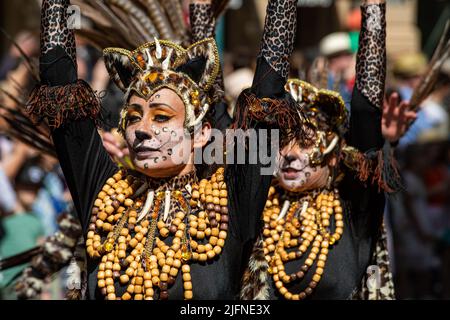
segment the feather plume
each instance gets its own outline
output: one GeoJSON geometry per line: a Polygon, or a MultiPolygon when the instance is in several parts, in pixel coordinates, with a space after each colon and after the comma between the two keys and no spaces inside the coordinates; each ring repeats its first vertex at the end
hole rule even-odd
{"type": "Polygon", "coordinates": [[[443,33],[440,40],[437,48],[432,58],[427,71],[423,77],[420,83],[414,91],[410,103],[410,108],[415,111],[420,105],[428,96],[431,92],[437,80],[439,72],[443,64],[450,56],[450,39],[449,35],[450,25],[450,20],[448,20],[443,33]]]}

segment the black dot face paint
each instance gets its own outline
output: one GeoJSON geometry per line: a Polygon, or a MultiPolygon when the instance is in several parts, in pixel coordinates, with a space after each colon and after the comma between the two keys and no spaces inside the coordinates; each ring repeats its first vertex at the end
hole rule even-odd
{"type": "Polygon", "coordinates": [[[282,154],[280,158],[276,175],[281,185],[285,188],[292,191],[298,190],[302,190],[315,181],[317,177],[317,174],[320,170],[319,166],[313,165],[310,161],[310,157],[308,153],[303,150],[293,149],[284,154],[282,154]]]}

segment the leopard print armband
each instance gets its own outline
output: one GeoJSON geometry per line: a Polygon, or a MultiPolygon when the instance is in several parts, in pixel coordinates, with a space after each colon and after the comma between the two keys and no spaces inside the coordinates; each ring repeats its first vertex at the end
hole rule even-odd
{"type": "Polygon", "coordinates": [[[213,16],[211,4],[203,3],[191,3],[189,7],[190,17],[191,30],[192,34],[192,42],[194,43],[202,40],[208,38],[215,38],[215,20],[213,16]]]}
{"type": "Polygon", "coordinates": [[[74,32],[69,24],[70,10],[70,0],[43,0],[41,12],[41,56],[43,56],[57,46],[61,46],[73,62],[76,70],[77,63],[76,62],[76,49],[74,32]]]}
{"type": "Polygon", "coordinates": [[[283,78],[287,79],[289,72],[289,59],[293,50],[296,30],[297,16],[296,5],[297,1],[293,0],[270,0],[267,9],[262,43],[259,56],[263,56],[276,72],[280,74],[283,78]]]}
{"type": "Polygon", "coordinates": [[[357,59],[356,71],[357,75],[356,84],[357,88],[369,101],[374,106],[381,108],[383,103],[386,72],[386,21],[385,17],[386,9],[386,4],[379,4],[377,5],[366,5],[361,7],[362,13],[362,22],[357,59]]]}

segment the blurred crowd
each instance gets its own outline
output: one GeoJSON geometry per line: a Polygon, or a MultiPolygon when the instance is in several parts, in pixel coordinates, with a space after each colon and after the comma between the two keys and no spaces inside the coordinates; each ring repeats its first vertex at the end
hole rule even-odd
{"type": "MultiPolygon", "coordinates": [[[[449,118],[450,96],[450,60],[442,68],[431,94],[420,106],[416,119],[396,148],[397,159],[403,179],[404,190],[389,200],[386,209],[385,223],[390,236],[390,251],[398,299],[421,299],[450,298],[450,178],[449,118]]],[[[0,260],[28,250],[39,244],[45,236],[53,234],[57,229],[56,218],[61,214],[72,210],[71,199],[57,160],[54,156],[39,152],[8,135],[8,123],[0,117],[0,260]]],[[[295,52],[292,59],[292,76],[306,78],[320,86],[339,91],[348,106],[350,101],[355,78],[355,55],[358,43],[358,17],[351,17],[347,31],[327,35],[314,49],[295,52]]],[[[0,106],[12,109],[21,108],[23,100],[35,84],[22,55],[34,60],[38,59],[39,47],[38,35],[23,31],[15,39],[21,48],[21,53],[13,44],[0,61],[0,106]]],[[[103,98],[102,135],[115,128],[118,122],[122,96],[110,81],[99,52],[78,37],[77,41],[79,77],[87,81],[103,98]]],[[[427,56],[419,52],[403,54],[388,60],[388,77],[386,95],[397,92],[401,100],[409,100],[428,66],[427,56]]],[[[222,54],[224,80],[230,114],[233,114],[233,104],[241,90],[251,85],[255,60],[251,53],[238,49],[222,54]]],[[[14,280],[26,265],[22,265],[0,272],[0,298],[7,299],[14,297],[13,286],[14,280]]],[[[64,295],[64,270],[60,276],[50,280],[42,298],[57,299],[64,295]]],[[[0,115],[5,112],[2,107],[0,115]]]]}

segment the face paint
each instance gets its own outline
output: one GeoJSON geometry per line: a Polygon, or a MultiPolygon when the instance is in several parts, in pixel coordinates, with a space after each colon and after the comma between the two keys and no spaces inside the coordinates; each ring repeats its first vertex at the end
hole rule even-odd
{"type": "Polygon", "coordinates": [[[324,176],[326,177],[328,173],[328,167],[320,165],[315,165],[310,162],[310,149],[302,149],[296,144],[292,145],[292,144],[282,150],[278,159],[277,170],[275,175],[282,187],[291,191],[302,191],[312,189],[318,185],[316,184],[321,184],[324,176]]]}
{"type": "Polygon", "coordinates": [[[129,105],[127,117],[127,125],[125,133],[125,137],[130,150],[130,155],[134,165],[138,171],[142,171],[150,176],[158,177],[161,175],[162,177],[174,175],[189,162],[193,149],[191,137],[188,131],[184,128],[185,112],[184,104],[174,92],[168,89],[162,89],[161,94],[157,94],[148,101],[136,96],[132,96],[129,101],[129,105]],[[183,152],[178,152],[178,150],[183,150],[183,152]],[[176,155],[176,161],[173,160],[176,155]]]}

